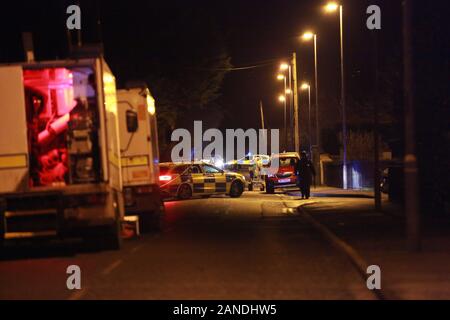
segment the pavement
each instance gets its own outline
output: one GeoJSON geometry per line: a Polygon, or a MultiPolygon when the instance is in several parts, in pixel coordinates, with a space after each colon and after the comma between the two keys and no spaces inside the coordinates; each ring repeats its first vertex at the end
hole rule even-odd
{"type": "Polygon", "coordinates": [[[448,224],[434,225],[424,233],[423,252],[409,254],[404,243],[404,220],[392,213],[399,210],[383,202],[385,209],[390,208],[391,214],[377,213],[370,209],[373,201],[368,192],[345,191],[327,188],[316,188],[310,200],[301,200],[295,192],[280,192],[270,195],[257,191],[246,192],[238,200],[223,196],[183,201],[165,202],[166,212],[162,231],[126,240],[121,251],[83,251],[74,243],[53,243],[15,248],[0,253],[0,299],[69,299],[73,300],[110,299],[217,299],[309,300],[313,299],[370,300],[383,298],[394,299],[450,299],[450,236],[448,224]],[[372,264],[380,265],[381,270],[382,288],[380,292],[369,290],[360,269],[372,264]],[[71,290],[66,287],[67,275],[66,270],[69,265],[79,265],[82,276],[82,290],[71,290]],[[325,236],[323,230],[327,230],[334,238],[325,236]],[[344,246],[336,246],[336,239],[344,246]],[[356,264],[352,256],[359,258],[356,264]],[[314,220],[307,219],[305,212],[314,220]]]}
{"type": "MultiPolygon", "coordinates": [[[[382,293],[386,299],[450,299],[450,219],[423,219],[422,236],[422,247],[420,252],[410,252],[407,247],[406,241],[404,213],[400,207],[389,202],[383,197],[382,212],[376,212],[373,208],[373,199],[367,191],[344,190],[329,188],[317,188],[313,192],[314,203],[305,204],[301,206],[302,210],[339,239],[351,247],[358,256],[369,265],[377,265],[381,268],[382,282],[382,293]]],[[[295,191],[291,196],[296,196],[295,191]]]]}

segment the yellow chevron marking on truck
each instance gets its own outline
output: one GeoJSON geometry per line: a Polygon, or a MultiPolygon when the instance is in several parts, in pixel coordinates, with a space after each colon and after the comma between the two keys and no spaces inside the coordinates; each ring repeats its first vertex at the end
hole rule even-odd
{"type": "Polygon", "coordinates": [[[148,165],[148,157],[146,156],[135,156],[133,157],[122,157],[121,159],[122,167],[142,166],[144,166],[148,165]]]}
{"type": "Polygon", "coordinates": [[[20,155],[0,155],[0,169],[17,168],[26,168],[27,166],[27,156],[24,154],[20,155]]]}

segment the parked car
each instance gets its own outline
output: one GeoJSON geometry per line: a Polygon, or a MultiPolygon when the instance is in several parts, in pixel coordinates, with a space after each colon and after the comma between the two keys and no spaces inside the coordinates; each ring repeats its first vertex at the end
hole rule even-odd
{"type": "Polygon", "coordinates": [[[274,193],[275,189],[282,188],[297,187],[298,183],[295,171],[296,162],[300,160],[299,154],[295,152],[289,152],[285,153],[276,154],[272,155],[269,168],[267,168],[267,174],[265,177],[266,189],[267,193],[274,193]],[[275,162],[278,162],[278,166],[272,168],[271,166],[275,165],[275,162]]]}
{"type": "Polygon", "coordinates": [[[191,163],[162,163],[159,165],[160,175],[159,179],[161,192],[164,198],[170,198],[175,197],[184,200],[196,196],[208,197],[217,194],[226,194],[233,198],[240,197],[244,190],[246,182],[243,175],[236,173],[224,171],[212,165],[201,162],[193,162],[191,163]]]}

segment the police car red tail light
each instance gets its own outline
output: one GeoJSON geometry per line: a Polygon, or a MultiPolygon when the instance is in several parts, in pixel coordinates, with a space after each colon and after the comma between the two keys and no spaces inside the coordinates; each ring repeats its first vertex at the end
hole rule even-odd
{"type": "Polygon", "coordinates": [[[160,177],[159,175],[159,180],[162,181],[168,181],[172,180],[172,176],[168,175],[161,175],[160,177]]]}

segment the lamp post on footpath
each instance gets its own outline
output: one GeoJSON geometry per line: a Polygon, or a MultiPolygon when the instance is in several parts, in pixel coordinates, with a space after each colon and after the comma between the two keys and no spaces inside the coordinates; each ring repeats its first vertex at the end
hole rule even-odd
{"type": "Polygon", "coordinates": [[[301,90],[307,90],[308,94],[308,131],[309,151],[311,157],[312,155],[312,139],[311,120],[311,87],[308,83],[304,82],[301,87],[301,90]]]}
{"type": "Polygon", "coordinates": [[[286,147],[286,124],[287,126],[286,117],[286,108],[287,106],[286,99],[287,101],[286,96],[285,94],[278,96],[279,101],[283,103],[284,105],[284,136],[283,141],[284,139],[283,145],[285,149],[286,147]]]}
{"type": "Polygon", "coordinates": [[[339,9],[340,35],[340,51],[341,87],[341,97],[340,101],[342,112],[342,133],[343,155],[343,189],[348,189],[347,182],[347,134],[346,111],[345,86],[344,62],[343,33],[343,6],[338,4],[334,2],[329,2],[325,7],[325,12],[330,13],[335,12],[339,9]]]}
{"type": "Polygon", "coordinates": [[[316,137],[314,138],[316,138],[315,142],[319,152],[320,152],[321,146],[320,137],[319,104],[319,100],[318,77],[318,68],[317,45],[317,34],[316,34],[312,32],[305,32],[302,36],[303,41],[308,41],[313,40],[314,50],[314,61],[315,83],[314,87],[315,91],[315,110],[316,134],[315,132],[316,137]]]}

